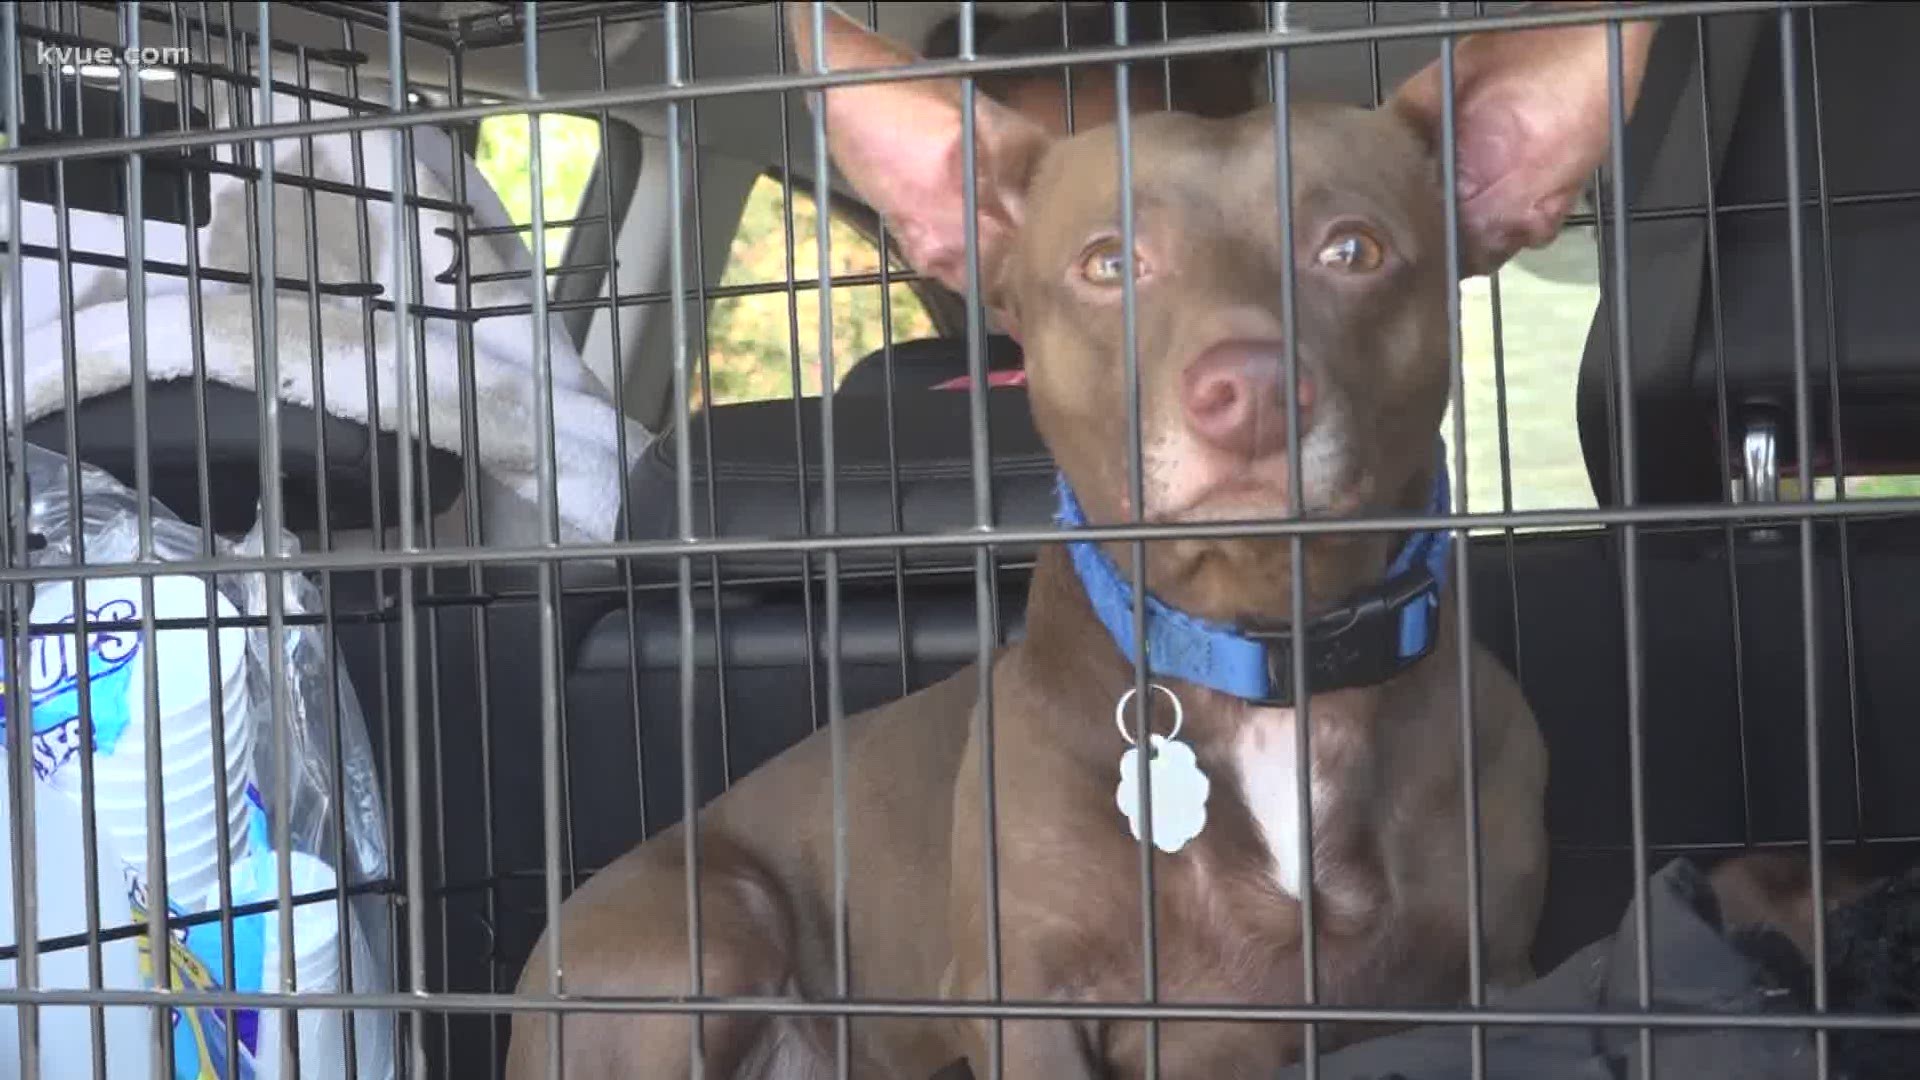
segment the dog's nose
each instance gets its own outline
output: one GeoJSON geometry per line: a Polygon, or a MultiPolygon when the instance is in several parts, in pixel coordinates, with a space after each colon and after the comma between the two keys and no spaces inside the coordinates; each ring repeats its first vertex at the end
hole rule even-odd
{"type": "MultiPolygon", "coordinates": [[[[1214,345],[1189,364],[1183,375],[1183,409],[1188,430],[1204,442],[1223,451],[1252,458],[1285,451],[1287,417],[1284,344],[1273,341],[1232,341],[1214,345]]],[[[1299,381],[1298,400],[1303,427],[1313,400],[1313,383],[1304,377],[1299,381]]]]}

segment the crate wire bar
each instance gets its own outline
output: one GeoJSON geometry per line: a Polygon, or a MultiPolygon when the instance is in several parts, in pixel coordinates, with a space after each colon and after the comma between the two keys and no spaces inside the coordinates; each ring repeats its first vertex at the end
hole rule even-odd
{"type": "MultiPolygon", "coordinates": [[[[909,557],[944,550],[963,554],[974,607],[971,634],[980,700],[974,735],[994,739],[992,652],[1005,642],[1008,576],[1028,566],[1010,550],[1061,541],[1057,530],[997,521],[986,317],[975,226],[976,79],[995,73],[1055,71],[1061,55],[980,56],[974,3],[959,3],[959,52],[888,71],[826,71],[824,4],[809,4],[814,54],[797,68],[774,6],[737,3],[27,3],[0,9],[5,56],[7,211],[22,222],[22,182],[31,169],[54,176],[57,244],[5,242],[11,386],[25,387],[23,263],[56,261],[70,313],[75,267],[126,273],[133,441],[131,488],[140,502],[133,562],[89,561],[76,535],[76,564],[32,564],[26,515],[13,515],[0,538],[6,654],[11,673],[27,670],[31,595],[37,585],[68,581],[76,591],[75,649],[88,641],[87,582],[134,576],[142,583],[142,618],[131,629],[152,638],[154,578],[264,573],[265,616],[235,623],[263,630],[282,777],[295,767],[285,719],[287,633],[317,625],[330,656],[338,642],[367,640],[362,690],[379,755],[397,857],[388,878],[303,894],[295,888],[285,791],[276,806],[276,899],[239,903],[223,873],[216,910],[182,916],[159,904],[144,924],[101,926],[95,884],[92,760],[81,754],[87,929],[81,935],[34,939],[4,951],[19,985],[0,989],[0,1003],[17,1008],[21,1076],[39,1077],[42,1009],[89,1007],[94,1060],[104,1062],[107,1009],[147,1008],[155,1076],[173,1067],[172,1009],[337,1009],[394,1023],[399,1076],[453,1075],[455,1061],[474,1060],[462,1032],[484,1031],[482,1055],[497,1076],[506,1048],[506,1019],[516,1013],[654,1013],[688,1017],[694,1075],[704,1075],[702,1019],[750,1014],[831,1019],[837,1076],[853,1074],[851,1024],[861,1018],[1069,1019],[1147,1024],[1147,1076],[1157,1076],[1160,1025],[1197,1020],[1306,1024],[1306,1076],[1318,1076],[1318,1024],[1364,1022],[1468,1027],[1474,1077],[1486,1075],[1488,1029],[1581,1026],[1632,1030],[1650,1070],[1657,1032],[1702,1027],[1813,1031],[1818,1077],[1827,1077],[1832,1032],[1920,1032],[1920,1017],[1829,1013],[1825,980],[1813,979],[1811,1012],[1706,1016],[1654,1009],[1647,877],[1660,856],[1788,845],[1760,837],[1747,755],[1746,658],[1741,634],[1730,641],[1746,834],[1682,844],[1656,838],[1648,824],[1646,571],[1649,538],[1676,525],[1717,532],[1726,565],[1726,589],[1737,628],[1744,582],[1733,563],[1752,530],[1773,530],[1796,549],[1808,841],[1908,846],[1920,837],[1868,827],[1852,526],[1920,514],[1920,497],[1849,496],[1839,392],[1828,392],[1828,416],[1817,419],[1807,264],[1834,289],[1834,210],[1920,199],[1913,191],[1831,193],[1818,60],[1810,61],[1810,110],[1799,99],[1802,39],[1817,40],[1822,5],[1757,0],[1486,12],[1483,5],[1425,4],[1434,17],[1381,21],[1372,3],[1364,26],[1287,29],[1287,4],[1261,4],[1266,30],[1132,42],[1118,19],[1112,41],[1071,45],[1077,63],[1113,66],[1117,85],[1131,521],[1075,531],[1074,539],[1129,541],[1135,579],[1145,578],[1146,543],[1221,535],[1285,539],[1298,566],[1308,538],[1385,530],[1448,529],[1464,583],[1471,573],[1468,533],[1491,530],[1505,553],[1519,636],[1516,536],[1559,527],[1607,530],[1618,539],[1637,1008],[1613,1012],[1546,1012],[1488,1006],[1473,715],[1473,603],[1458,590],[1459,743],[1465,765],[1470,996],[1461,1009],[1370,1009],[1318,1001],[1313,890],[1301,899],[1306,1000],[1297,1006],[1160,1002],[1151,835],[1140,839],[1143,964],[1141,1000],[1127,1003],[1008,1000],[1002,988],[998,901],[984,915],[988,1001],[880,1000],[852,996],[845,785],[850,677],[844,669],[846,589],[890,581],[901,693],[913,688],[908,637],[916,588],[928,576],[909,557]],[[1287,521],[1147,523],[1133,262],[1132,79],[1157,78],[1173,61],[1230,52],[1259,54],[1274,112],[1281,235],[1293,237],[1288,111],[1301,50],[1365,44],[1375,104],[1382,99],[1380,48],[1431,47],[1442,65],[1442,176],[1456,181],[1452,47],[1465,34],[1494,29],[1601,23],[1608,27],[1611,150],[1591,209],[1569,219],[1597,231],[1616,501],[1611,506],[1515,510],[1507,377],[1515,347],[1503,341],[1500,276],[1489,278],[1500,508],[1468,505],[1468,370],[1459,289],[1449,292],[1452,513],[1337,520],[1305,518],[1301,493],[1298,386],[1286,390],[1291,516],[1287,521]],[[597,867],[581,863],[571,803],[585,797],[570,756],[578,723],[565,689],[585,646],[570,629],[569,611],[598,603],[624,624],[629,709],[615,719],[632,729],[632,774],[642,835],[655,831],[646,817],[640,628],[674,594],[681,818],[700,811],[701,744],[716,738],[725,782],[734,781],[729,630],[745,617],[725,600],[729,590],[770,581],[727,569],[731,559],[786,556],[800,569],[781,583],[796,590],[807,667],[797,673],[811,728],[826,727],[833,773],[833,994],[817,1001],[746,999],[704,994],[699,829],[683,828],[691,993],[682,997],[587,997],[569,992],[556,932],[538,993],[511,990],[523,955],[507,955],[500,927],[533,907],[558,927],[561,900],[597,867]],[[210,516],[217,492],[200,301],[203,283],[245,285],[253,307],[254,356],[261,386],[280,384],[280,351],[266,344],[304,333],[319,358],[322,299],[357,303],[370,395],[382,384],[373,369],[379,320],[392,317],[397,451],[369,442],[371,541],[339,544],[331,521],[327,470],[318,481],[316,542],[283,548],[289,493],[282,444],[292,423],[276,394],[257,394],[263,547],[257,556],[220,552],[209,535],[195,557],[163,561],[154,552],[154,462],[147,376],[146,284],[179,278],[187,283],[194,354],[195,505],[172,508],[210,516]],[[964,329],[971,469],[969,528],[917,533],[906,528],[895,416],[894,286],[913,286],[920,276],[890,259],[884,224],[876,270],[837,274],[826,223],[836,204],[822,112],[795,103],[824,89],[903,78],[959,77],[968,223],[964,329]],[[1770,501],[1670,502],[1641,499],[1634,316],[1650,296],[1632,274],[1628,223],[1701,219],[1712,376],[1721,433],[1739,423],[1722,347],[1726,325],[1719,229],[1745,215],[1785,212],[1797,498],[1770,501]],[[1765,16],[1774,47],[1757,51],[1754,63],[1778,63],[1785,131],[1784,197],[1722,202],[1709,182],[1697,202],[1636,206],[1628,177],[1622,22],[1641,19],[1693,24],[1710,160],[1715,114],[1707,95],[1709,22],[1765,16]],[[622,345],[635,312],[667,311],[674,528],[645,531],[648,511],[620,505],[607,541],[562,539],[553,336],[554,319],[578,313],[604,318],[616,387],[626,387],[622,345]],[[280,984],[256,992],[45,988],[35,975],[49,951],[84,948],[97,982],[102,948],[144,935],[153,957],[185,928],[218,924],[230,973],[237,918],[275,911],[281,926],[308,904],[330,904],[346,927],[350,898],[385,896],[393,990],[353,991],[352,949],[343,949],[340,992],[295,991],[292,935],[280,940],[280,984]],[[692,422],[700,406],[713,407],[712,307],[716,301],[772,296],[785,303],[782,344],[791,384],[798,535],[721,536],[713,427],[692,422]],[[464,455],[463,501],[452,516],[435,516],[426,383],[429,322],[456,327],[462,444],[480,444],[475,334],[492,319],[528,318],[535,403],[531,438],[538,490],[532,539],[495,542],[485,536],[482,470],[464,455]],[[615,256],[623,239],[616,187],[603,176],[585,204],[550,221],[535,117],[596,118],[602,166],[613,158],[611,129],[638,108],[664,114],[666,286],[650,287],[615,256]],[[713,285],[701,110],[767,97],[778,117],[783,272],[777,281],[713,285]],[[818,444],[809,446],[801,403],[804,346],[816,347],[820,386],[835,386],[849,357],[837,355],[835,290],[879,288],[891,532],[843,533],[834,393],[817,402],[818,444]],[[465,133],[491,118],[527,117],[530,211],[524,225],[474,225],[467,173],[454,169],[451,199],[415,191],[416,135],[430,127],[465,133]],[[192,241],[180,262],[149,258],[143,227],[149,176],[243,181],[250,208],[247,273],[204,265],[192,241]],[[531,719],[538,724],[538,861],[500,856],[505,815],[528,812],[526,793],[494,789],[518,719],[443,665],[448,655],[483,672],[513,664],[522,639],[498,628],[494,614],[531,610],[531,719]],[[147,80],[118,79],[118,127],[88,129],[79,105],[86,73],[26,64],[36,46],[115,49],[167,43],[192,49],[169,67],[178,125],[142,124],[147,80]],[[1853,825],[1835,827],[1823,817],[1820,529],[1837,534],[1853,825]],[[477,274],[458,256],[452,308],[428,303],[422,213],[450,213],[461,253],[499,233],[524,234],[532,256],[526,273],[477,274]],[[74,249],[69,227],[70,174],[112,168],[124,221],[124,257],[74,249]],[[702,75],[702,20],[760,9],[777,57],[762,73],[702,75]],[[357,281],[317,257],[321,197],[349,197],[356,206],[357,281]],[[657,81],[609,76],[615,39],[656,36],[657,81]],[[553,78],[551,42],[584,40],[596,60],[588,81],[553,78]],[[316,177],[314,142],[348,135],[352,181],[316,177]],[[479,776],[471,821],[444,801],[462,784],[453,755],[472,742],[479,776]],[[315,575],[325,601],[317,616],[285,610],[284,575],[315,575]],[[373,267],[369,207],[390,207],[396,236],[389,267],[373,267]],[[472,81],[490,57],[518,52],[513,92],[472,81]],[[819,214],[812,275],[795,265],[807,238],[796,221],[796,199],[819,214]],[[307,254],[284,266],[277,241],[291,203],[307,254]],[[477,288],[515,280],[528,288],[526,304],[476,302],[477,288]],[[1825,426],[1835,497],[1817,499],[1815,446],[1825,426]],[[370,139],[391,143],[390,176],[369,176],[363,160],[370,139]],[[45,90],[43,118],[23,115],[24,87],[36,78],[45,90]],[[304,296],[306,325],[285,325],[277,298],[304,296]],[[461,871],[451,853],[477,833],[478,872],[461,871]],[[575,242],[549,267],[550,230],[570,228],[575,242]],[[276,166],[275,145],[297,139],[297,173],[276,166]],[[614,578],[582,582],[570,567],[604,561],[614,578]],[[818,341],[802,343],[801,304],[817,313],[818,341]],[[671,561],[674,577],[641,580],[636,567],[671,561]],[[573,276],[601,280],[592,296],[560,284],[573,276]],[[879,552],[892,560],[880,571],[846,563],[879,552]],[[22,141],[34,121],[61,137],[22,141]],[[215,96],[229,103],[231,123],[216,126],[215,96]],[[345,92],[316,85],[316,71],[339,77],[345,92]],[[203,127],[190,123],[192,100],[208,106],[203,127]],[[702,718],[717,686],[717,725],[702,718]]],[[[15,927],[38,925],[30,732],[8,729],[15,927]]],[[[146,715],[147,865],[166,881],[158,655],[148,649],[141,674],[146,715]]],[[[64,337],[62,446],[69,463],[67,499],[82,499],[74,332],[64,337]]],[[[9,432],[0,442],[6,506],[24,505],[25,394],[3,403],[9,432]]],[[[993,754],[983,755],[985,896],[1000,894],[993,754]]],[[[1130,723],[1137,741],[1149,737],[1149,677],[1136,662],[1130,723]]],[[[1823,319],[1829,378],[1837,382],[1839,319],[1831,296],[1823,319]]],[[[282,1076],[315,1049],[300,1045],[298,1024],[283,1025],[282,1076]]],[[[346,1075],[361,1076],[355,1023],[343,1025],[346,1075]]],[[[1283,324],[1294,325],[1294,266],[1283,259],[1283,324]]],[[[1460,265],[1458,207],[1447,204],[1448,261],[1460,265]]],[[[1298,760],[1311,761],[1306,700],[1294,726],[1298,760]]],[[[8,715],[27,710],[24,677],[6,679],[8,715]]],[[[1135,591],[1136,656],[1145,656],[1145,593],[1135,591]]],[[[1301,769],[1295,794],[1303,822],[1312,821],[1309,779],[1301,769]]],[[[1815,919],[1811,960],[1824,971],[1830,943],[1815,919]]],[[[1293,685],[1307,685],[1303,636],[1292,647],[1293,685]]],[[[1822,860],[1811,860],[1814,910],[1825,910],[1822,860]]],[[[556,1031],[544,1066],[560,1076],[564,1049],[556,1031]]],[[[1151,832],[1152,782],[1141,784],[1141,816],[1151,832]]],[[[210,678],[219,670],[215,626],[207,629],[210,678]]],[[[1293,586],[1293,623],[1306,621],[1304,589],[1293,586]]],[[[1720,465],[1736,475],[1729,439],[1721,441],[1720,465]]],[[[997,1051],[975,1074],[1000,1075],[997,1051]]],[[[333,776],[347,753],[336,733],[333,776]]]]}

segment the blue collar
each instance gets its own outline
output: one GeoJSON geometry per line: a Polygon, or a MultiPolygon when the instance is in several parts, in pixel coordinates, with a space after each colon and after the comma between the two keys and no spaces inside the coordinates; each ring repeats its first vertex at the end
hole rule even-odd
{"type": "MultiPolygon", "coordinates": [[[[1414,533],[1393,559],[1381,584],[1313,620],[1307,629],[1308,694],[1383,683],[1431,653],[1437,636],[1439,596],[1448,578],[1452,533],[1443,530],[1414,533]]],[[[1256,629],[1213,622],[1181,612],[1149,594],[1145,599],[1147,652],[1151,659],[1149,675],[1180,679],[1264,706],[1291,707],[1297,698],[1292,685],[1292,631],[1285,623],[1256,629]]],[[[1096,613],[1130,664],[1136,661],[1133,589],[1095,541],[1067,543],[1075,570],[1096,613]]],[[[1087,520],[1063,474],[1058,479],[1058,524],[1068,528],[1085,527],[1087,520]]],[[[1429,508],[1436,516],[1451,510],[1443,445],[1429,508]]]]}

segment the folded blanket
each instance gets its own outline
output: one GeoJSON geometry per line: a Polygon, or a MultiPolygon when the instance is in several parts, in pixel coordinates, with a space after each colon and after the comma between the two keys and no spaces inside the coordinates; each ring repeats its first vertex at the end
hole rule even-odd
{"type": "MultiPolygon", "coordinates": [[[[1487,1080],[1812,1080],[1817,1074],[1812,1035],[1800,1029],[1654,1029],[1652,1066],[1640,1059],[1639,1032],[1633,1027],[1487,1027],[1486,1033],[1487,1080]]],[[[1652,877],[1648,890],[1654,1009],[1732,1014],[1811,1012],[1810,977],[1798,952],[1782,937],[1771,932],[1725,931],[1707,878],[1692,863],[1677,859],[1652,877]]],[[[1913,1013],[1920,1000],[1920,872],[1882,884],[1828,918],[1828,1009],[1842,1013],[1913,1013]]],[[[1632,1011],[1637,1002],[1635,913],[1629,909],[1615,935],[1583,949],[1547,976],[1498,1002],[1503,1011],[1632,1011]]],[[[1322,1080],[1467,1080],[1472,1076],[1469,1027],[1451,1025],[1422,1028],[1359,1043],[1320,1058],[1322,1080]]],[[[1836,1031],[1829,1039],[1829,1075],[1836,1080],[1906,1080],[1920,1072],[1920,1035],[1836,1031]]],[[[1297,1080],[1305,1071],[1299,1066],[1282,1071],[1281,1080],[1297,1080]]]]}
{"type": "MultiPolygon", "coordinates": [[[[525,314],[474,321],[470,372],[459,357],[457,320],[430,314],[406,346],[416,401],[400,401],[394,315],[376,309],[371,357],[362,321],[370,301],[359,296],[320,296],[318,342],[310,335],[306,190],[276,185],[276,220],[271,231],[278,277],[299,282],[276,296],[278,391],[283,400],[388,430],[398,430],[401,407],[412,405],[414,432],[440,448],[471,456],[501,486],[532,503],[538,498],[536,330],[525,314]],[[463,390],[470,381],[478,443],[467,447],[460,421],[463,390]]],[[[24,267],[25,410],[29,422],[64,407],[63,320],[72,322],[76,389],[81,400],[131,383],[130,315],[124,271],[75,265],[71,312],[61,305],[56,263],[29,256],[24,267]]],[[[554,318],[547,327],[561,539],[603,541],[613,536],[628,467],[651,437],[620,414],[554,318]],[[627,461],[617,453],[617,432],[627,432],[627,461]]],[[[472,237],[461,251],[453,211],[421,208],[414,213],[418,304],[448,312],[457,308],[454,270],[462,259],[473,277],[468,309],[531,303],[531,262],[524,240],[508,231],[472,237]]],[[[330,285],[374,285],[388,302],[398,295],[392,246],[398,235],[390,201],[322,191],[312,196],[318,280],[330,285]],[[369,240],[364,253],[359,238],[363,207],[369,240]]],[[[243,179],[217,174],[211,178],[211,216],[190,238],[182,226],[148,221],[144,239],[148,261],[182,264],[190,241],[206,269],[256,273],[246,227],[255,207],[243,179]]],[[[202,280],[202,353],[209,379],[245,389],[255,388],[259,335],[246,285],[202,280]]],[[[353,185],[356,142],[363,185],[385,193],[393,181],[394,136],[382,133],[316,137],[305,168],[299,139],[273,145],[276,173],[353,185]]],[[[463,173],[471,228],[508,225],[501,202],[470,160],[441,129],[410,128],[415,195],[452,203],[455,176],[463,173]]],[[[146,275],[146,362],[150,382],[191,377],[195,352],[184,277],[152,271],[146,275]]],[[[52,207],[26,202],[17,228],[8,218],[10,171],[0,176],[0,235],[52,248],[57,242],[52,207]]],[[[72,250],[124,255],[124,223],[113,215],[70,213],[72,250]]],[[[236,127],[234,102],[224,88],[207,101],[200,83],[188,80],[215,127],[236,127]]],[[[299,120],[302,108],[294,96],[274,98],[272,121],[299,120]]],[[[307,116],[343,116],[339,105],[311,103],[307,116]]],[[[315,73],[314,88],[344,95],[344,87],[315,73]]],[[[215,159],[235,161],[234,147],[220,145],[215,159]]],[[[296,71],[280,72],[281,85],[296,85],[296,71]]],[[[241,105],[240,123],[250,122],[251,99],[241,105]]],[[[7,393],[20,393],[8,364],[7,393]]]]}

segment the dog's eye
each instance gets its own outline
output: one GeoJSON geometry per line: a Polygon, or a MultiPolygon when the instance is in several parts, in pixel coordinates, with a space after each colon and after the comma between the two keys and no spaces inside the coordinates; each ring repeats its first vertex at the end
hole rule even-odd
{"type": "MultiPolygon", "coordinates": [[[[1106,239],[1093,244],[1082,257],[1079,267],[1079,275],[1090,284],[1103,287],[1114,287],[1122,284],[1126,271],[1125,251],[1118,239],[1106,239]]],[[[1144,278],[1149,274],[1147,264],[1136,251],[1134,262],[1134,271],[1136,280],[1144,278]]]]}
{"type": "Polygon", "coordinates": [[[1323,268],[1354,273],[1366,272],[1379,268],[1384,258],[1384,249],[1376,238],[1364,230],[1354,229],[1340,232],[1321,248],[1316,257],[1316,262],[1323,268]]]}

